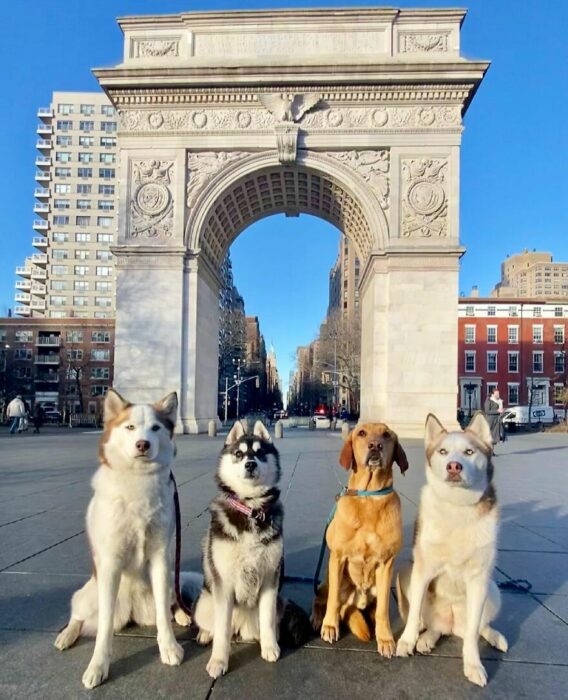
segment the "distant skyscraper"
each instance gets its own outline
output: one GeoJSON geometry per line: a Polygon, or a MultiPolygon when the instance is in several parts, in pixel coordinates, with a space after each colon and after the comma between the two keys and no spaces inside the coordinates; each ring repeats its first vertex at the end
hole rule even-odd
{"type": "Polygon", "coordinates": [[[501,280],[490,293],[492,297],[528,298],[545,297],[568,297],[568,262],[555,263],[550,253],[526,250],[521,253],[508,257],[501,265],[501,280]]]}
{"type": "Polygon", "coordinates": [[[74,318],[112,318],[115,314],[114,266],[110,247],[117,229],[117,123],[114,109],[104,93],[78,93],[54,92],[50,107],[38,109],[36,172],[36,179],[34,212],[39,216],[32,224],[36,234],[32,242],[37,252],[26,258],[25,263],[15,269],[21,279],[16,282],[15,313],[23,317],[74,318]]]}
{"type": "Polygon", "coordinates": [[[329,274],[329,293],[328,316],[339,310],[345,316],[351,318],[359,313],[359,297],[360,263],[352,243],[345,235],[341,235],[339,245],[339,251],[337,259],[329,274]]]}

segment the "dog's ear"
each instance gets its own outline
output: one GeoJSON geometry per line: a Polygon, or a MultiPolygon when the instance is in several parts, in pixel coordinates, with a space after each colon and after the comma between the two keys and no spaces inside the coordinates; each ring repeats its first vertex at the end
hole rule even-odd
{"type": "Polygon", "coordinates": [[[115,389],[109,389],[105,397],[104,406],[104,423],[107,423],[115,418],[123,410],[131,405],[128,401],[123,398],[115,389]]]}
{"type": "Polygon", "coordinates": [[[409,465],[408,460],[406,454],[399,441],[397,436],[396,440],[396,444],[394,454],[394,460],[398,465],[403,476],[408,469],[409,465]]]}
{"type": "Polygon", "coordinates": [[[267,442],[271,442],[271,438],[269,433],[267,429],[261,420],[257,420],[254,426],[253,431],[253,435],[258,437],[267,442]]]}
{"type": "Polygon", "coordinates": [[[174,426],[176,423],[178,407],[178,398],[176,392],[171,392],[154,404],[154,408],[160,413],[174,426]]]}
{"type": "Polygon", "coordinates": [[[227,436],[225,443],[225,445],[229,445],[235,442],[242,437],[245,433],[244,427],[240,421],[236,421],[231,430],[227,436]]]}
{"type": "Polygon", "coordinates": [[[434,444],[443,433],[447,433],[447,431],[437,418],[431,413],[429,413],[426,419],[425,430],[425,444],[427,451],[430,446],[434,444]]]}
{"type": "Polygon", "coordinates": [[[467,432],[473,433],[476,437],[482,441],[489,451],[493,451],[493,443],[490,426],[489,425],[486,418],[482,412],[478,411],[475,414],[466,429],[467,432]]]}
{"type": "Polygon", "coordinates": [[[353,436],[353,430],[348,436],[344,444],[340,454],[339,461],[340,465],[345,469],[348,470],[352,468],[356,472],[356,463],[354,457],[353,446],[352,442],[353,436]]]}

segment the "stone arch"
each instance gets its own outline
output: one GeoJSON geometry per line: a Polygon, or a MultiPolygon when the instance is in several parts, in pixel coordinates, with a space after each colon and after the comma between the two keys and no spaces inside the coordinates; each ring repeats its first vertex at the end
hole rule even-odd
{"type": "MultiPolygon", "coordinates": [[[[276,213],[284,213],[294,216],[303,213],[315,215],[329,222],[350,238],[363,265],[372,254],[384,250],[388,240],[388,224],[378,199],[370,185],[353,168],[331,155],[300,150],[296,163],[285,165],[279,162],[276,152],[256,154],[242,154],[243,158],[230,163],[217,174],[197,199],[186,229],[186,242],[189,252],[203,256],[214,270],[218,269],[230,245],[244,229],[256,221],[276,213]]],[[[376,151],[385,154],[388,162],[388,151],[376,151]]]]}

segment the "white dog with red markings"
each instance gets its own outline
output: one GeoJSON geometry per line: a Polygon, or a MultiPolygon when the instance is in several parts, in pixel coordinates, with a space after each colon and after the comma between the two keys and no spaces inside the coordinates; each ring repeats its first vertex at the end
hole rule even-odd
{"type": "MultiPolygon", "coordinates": [[[[113,390],[109,390],[104,403],[104,430],[99,449],[100,466],[91,481],[94,493],[87,510],[87,531],[93,557],[94,571],[88,582],[72,596],[70,621],[56,639],[55,646],[62,651],[73,645],[81,634],[96,635],[94,654],[82,678],[85,688],[94,688],[108,678],[113,631],[118,631],[131,621],[141,625],[156,625],[158,645],[162,662],[169,665],[180,665],[184,650],[176,641],[172,627],[173,582],[170,547],[175,528],[174,483],[171,477],[171,469],[175,454],[173,434],[177,413],[177,396],[173,392],[154,405],[132,405],[113,390]]],[[[179,624],[187,625],[191,622],[182,610],[176,609],[175,618],[179,624]]]]}
{"type": "Polygon", "coordinates": [[[442,635],[455,635],[463,638],[463,665],[465,677],[482,688],[487,682],[487,674],[481,662],[479,652],[479,635],[500,651],[507,651],[508,646],[506,638],[490,625],[500,609],[500,592],[491,575],[495,559],[499,518],[496,493],[493,485],[492,440],[490,428],[483,414],[478,413],[465,431],[448,432],[432,413],[427,417],[425,446],[427,461],[426,472],[427,482],[422,491],[415,531],[412,566],[402,570],[397,580],[398,607],[407,624],[397,645],[397,656],[407,656],[416,650],[420,653],[429,653],[442,635]]]}

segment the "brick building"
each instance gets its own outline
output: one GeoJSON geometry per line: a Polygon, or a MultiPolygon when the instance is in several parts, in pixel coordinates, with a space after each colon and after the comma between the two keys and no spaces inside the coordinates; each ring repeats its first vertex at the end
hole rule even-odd
{"type": "Polygon", "coordinates": [[[53,405],[64,413],[77,412],[100,414],[102,410],[102,402],[108,388],[112,386],[114,357],[114,319],[59,319],[33,318],[25,320],[14,318],[0,319],[0,409],[17,394],[21,394],[31,408],[37,403],[53,405]]]}
{"type": "Polygon", "coordinates": [[[459,299],[459,355],[458,359],[459,391],[458,406],[468,412],[480,408],[493,387],[497,385],[506,406],[519,405],[549,405],[561,410],[563,403],[561,395],[567,384],[566,340],[568,332],[568,300],[514,298],[510,299],[472,297],[459,299]]]}

